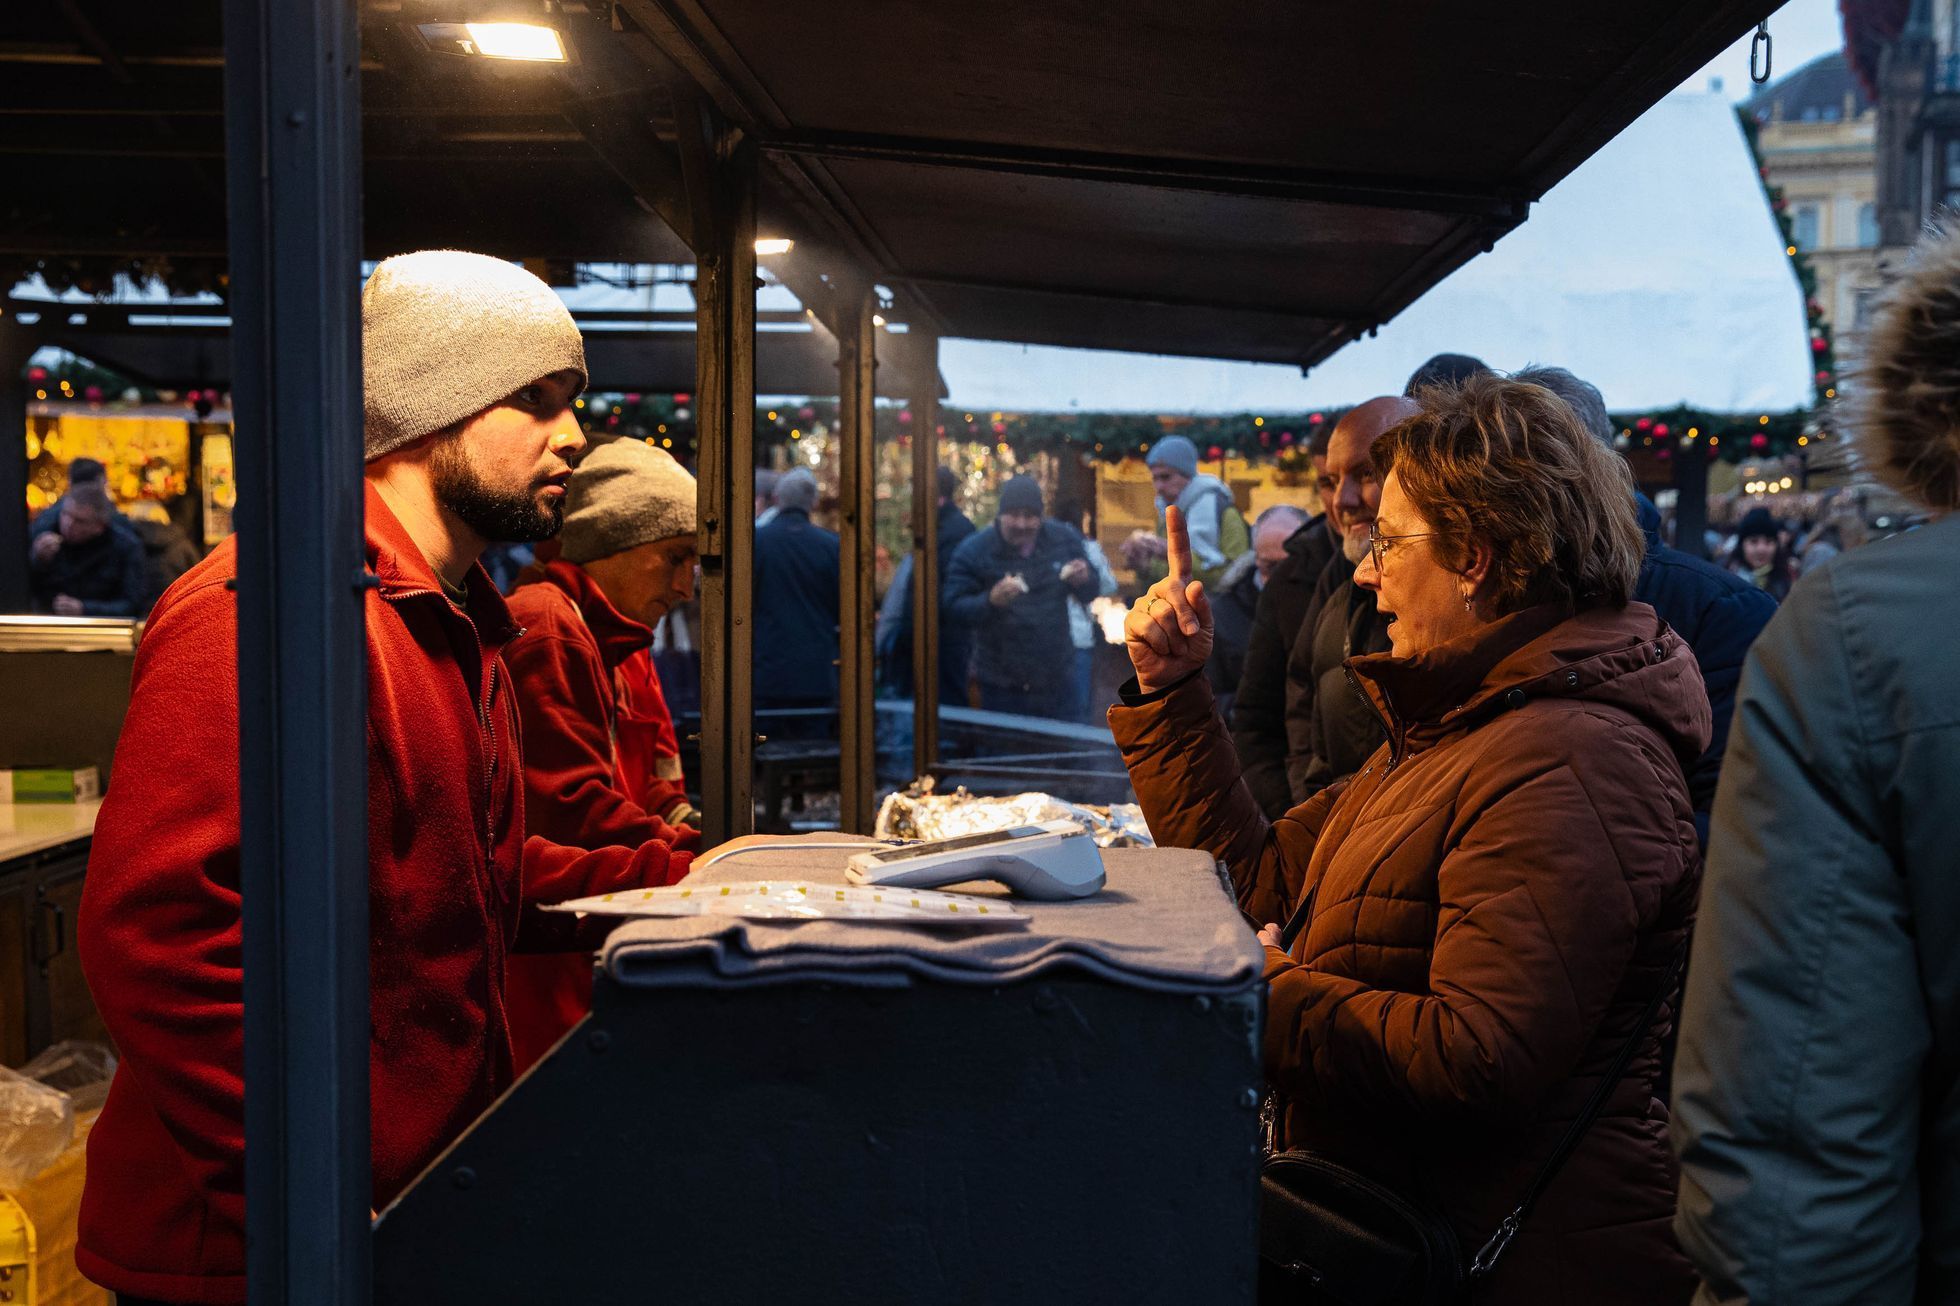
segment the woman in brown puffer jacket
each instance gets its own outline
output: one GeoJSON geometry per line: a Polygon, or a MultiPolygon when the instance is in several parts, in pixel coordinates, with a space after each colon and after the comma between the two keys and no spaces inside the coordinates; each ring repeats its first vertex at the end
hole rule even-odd
{"type": "MultiPolygon", "coordinates": [[[[1281,1101],[1279,1144],[1320,1152],[1432,1205],[1449,1217],[1467,1256],[1485,1243],[1519,1200],[1666,978],[1692,923],[1700,864],[1684,771],[1710,739],[1708,703],[1692,653],[1645,605],[1628,602],[1642,555],[1628,471],[1547,391],[1491,375],[1423,396],[1423,411],[1380,438],[1373,455],[1384,482],[1372,556],[1356,572],[1390,620],[1391,653],[1352,658],[1348,665],[1390,740],[1352,780],[1268,823],[1249,795],[1201,674],[1209,643],[1209,604],[1183,568],[1138,601],[1125,628],[1138,679],[1109,717],[1152,831],[1162,845],[1207,849],[1225,864],[1267,947],[1266,1071],[1281,1101]],[[1272,945],[1309,890],[1311,915],[1289,954],[1272,945]]],[[[1671,1233],[1676,1176],[1656,1084],[1671,1007],[1661,1009],[1603,1110],[1501,1259],[1484,1301],[1647,1305],[1688,1301],[1694,1278],[1671,1233]]]]}

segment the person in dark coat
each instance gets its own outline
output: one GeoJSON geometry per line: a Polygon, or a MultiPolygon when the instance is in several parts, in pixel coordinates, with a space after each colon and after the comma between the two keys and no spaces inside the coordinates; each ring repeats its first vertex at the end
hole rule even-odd
{"type": "Polygon", "coordinates": [[[782,475],[775,488],[776,517],[755,533],[754,590],[754,700],[757,708],[784,709],[834,707],[838,700],[839,536],[812,523],[809,516],[819,497],[815,474],[801,466],[782,475]]]}
{"type": "Polygon", "coordinates": [[[59,503],[56,528],[33,537],[30,547],[30,581],[35,610],[64,616],[141,617],[148,611],[147,558],[142,543],[114,507],[101,482],[86,482],[72,486],[59,503]]]}
{"type": "Polygon", "coordinates": [[[1267,508],[1254,523],[1251,549],[1229,564],[1220,579],[1216,607],[1217,639],[1208,669],[1223,712],[1229,719],[1243,672],[1260,600],[1279,567],[1291,557],[1286,544],[1308,522],[1306,512],[1288,503],[1267,508]]]}
{"type": "Polygon", "coordinates": [[[1085,604],[1098,595],[1098,579],[1084,552],[1078,531],[1044,517],[1040,486],[1029,476],[1016,476],[1002,486],[999,512],[993,527],[973,533],[955,552],[947,571],[941,611],[968,624],[975,631],[975,671],[986,710],[1065,719],[1074,693],[1069,671],[1075,660],[1067,601],[1070,594],[1085,604]]]}
{"type": "Polygon", "coordinates": [[[1677,1231],[1710,1303],[1850,1303],[1885,1306],[1960,1302],[1960,874],[1960,806],[1952,798],[1960,761],[1953,674],[1944,654],[1960,641],[1960,451],[1953,414],[1959,412],[1960,240],[1934,234],[1914,251],[1865,332],[1847,429],[1855,433],[1860,467],[1936,519],[1924,527],[1845,553],[1802,578],[1749,653],[1737,693],[1735,731],[1715,808],[1675,1076],[1673,1142],[1682,1165],[1677,1231]]]}
{"type": "MultiPolygon", "coordinates": [[[[1710,703],[1712,730],[1710,746],[1687,773],[1700,838],[1705,842],[1735,703],[1736,687],[1747,652],[1775,612],[1776,602],[1769,594],[1716,565],[1662,543],[1659,511],[1645,495],[1636,494],[1636,510],[1646,549],[1634,598],[1653,607],[1694,653],[1710,703]]],[[[1547,388],[1569,405],[1594,437],[1610,450],[1614,431],[1598,389],[1562,368],[1534,367],[1518,373],[1515,379],[1547,388]]]]}
{"type": "Polygon", "coordinates": [[[1383,481],[1374,545],[1355,577],[1391,615],[1391,652],[1353,659],[1351,670],[1388,729],[1388,740],[1352,778],[1270,824],[1253,806],[1200,674],[1211,641],[1205,593],[1181,572],[1140,599],[1125,619],[1126,646],[1137,674],[1109,716],[1143,811],[1160,846],[1204,849],[1229,869],[1242,907],[1261,927],[1268,991],[1262,1049],[1279,1141],[1347,1165],[1447,1218],[1466,1256],[1485,1243],[1518,1205],[1629,1041],[1632,1057],[1476,1297],[1511,1306],[1686,1306],[1695,1278],[1672,1233],[1676,1180],[1658,1088],[1661,1037],[1672,1022],[1673,969],[1694,916],[1701,861],[1683,770],[1707,746],[1709,710],[1692,654],[1649,607],[1630,600],[1643,552],[1627,469],[1544,389],[1489,375],[1437,396],[1375,446],[1383,481]],[[1305,927],[1282,949],[1279,926],[1299,912],[1305,927]],[[1575,481],[1609,492],[1572,496],[1575,481]]]}
{"type": "Polygon", "coordinates": [[[1731,571],[1779,603],[1788,596],[1795,578],[1794,561],[1784,540],[1784,527],[1766,508],[1758,506],[1746,513],[1738,530],[1737,542],[1729,561],[1731,571]]]}
{"type": "Polygon", "coordinates": [[[1404,397],[1415,398],[1422,389],[1433,386],[1455,386],[1474,376],[1488,374],[1492,371],[1482,360],[1465,354],[1446,352],[1432,356],[1413,373],[1405,384],[1404,397]]]}
{"type": "Polygon", "coordinates": [[[1331,512],[1336,488],[1327,471],[1326,455],[1333,425],[1316,428],[1308,448],[1324,512],[1309,519],[1285,541],[1285,558],[1275,567],[1259,597],[1247,642],[1238,688],[1228,716],[1234,744],[1255,800],[1271,819],[1282,814],[1293,804],[1285,766],[1288,750],[1285,722],[1286,664],[1324,568],[1341,553],[1339,531],[1331,512]]]}
{"type": "MultiPolygon", "coordinates": [[[[899,562],[879,612],[875,643],[881,682],[897,697],[908,698],[914,693],[912,663],[913,617],[911,590],[916,555],[908,552],[899,562]]],[[[939,703],[967,707],[966,681],[971,655],[972,632],[964,624],[941,616],[938,649],[938,694],[939,703]]],[[[942,597],[947,569],[954,551],[977,529],[957,505],[958,477],[952,469],[941,464],[936,473],[936,543],[942,597]]]]}
{"type": "MultiPolygon", "coordinates": [[[[100,460],[83,456],[71,460],[66,468],[67,486],[70,491],[78,485],[91,483],[106,486],[107,468],[100,460]]],[[[34,517],[30,526],[30,536],[34,538],[58,528],[60,510],[67,497],[65,492],[34,517]]]]}
{"type": "Polygon", "coordinates": [[[1368,595],[1352,583],[1353,567],[1368,552],[1368,541],[1380,500],[1381,481],[1372,457],[1372,446],[1386,431],[1420,411],[1411,399],[1380,396],[1355,407],[1337,423],[1329,444],[1328,473],[1333,483],[1330,511],[1340,528],[1342,552],[1324,568],[1300,631],[1287,660],[1284,723],[1287,741],[1286,775],[1292,803],[1303,802],[1328,785],[1353,773],[1381,740],[1380,723],[1342,667],[1345,657],[1386,648],[1385,619],[1378,615],[1368,595]]]}

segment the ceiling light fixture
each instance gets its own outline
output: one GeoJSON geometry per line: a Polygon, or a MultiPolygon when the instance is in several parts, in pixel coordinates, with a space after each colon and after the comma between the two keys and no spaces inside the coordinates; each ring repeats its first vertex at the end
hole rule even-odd
{"type": "Polygon", "coordinates": [[[754,242],[754,253],[758,256],[773,256],[787,254],[793,247],[794,242],[786,238],[757,238],[754,242]]]}
{"type": "Polygon", "coordinates": [[[436,53],[528,63],[569,63],[571,58],[562,34],[553,26],[532,22],[489,21],[485,22],[439,22],[418,24],[416,30],[429,50],[436,53]]]}

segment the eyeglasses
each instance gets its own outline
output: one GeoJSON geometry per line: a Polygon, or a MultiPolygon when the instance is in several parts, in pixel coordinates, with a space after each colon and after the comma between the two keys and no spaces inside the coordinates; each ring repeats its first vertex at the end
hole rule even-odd
{"type": "Polygon", "coordinates": [[[1451,535],[1454,532],[1430,532],[1394,535],[1382,535],[1377,533],[1372,523],[1369,528],[1368,543],[1376,570],[1380,573],[1384,571],[1385,558],[1389,545],[1405,541],[1451,535]]]}

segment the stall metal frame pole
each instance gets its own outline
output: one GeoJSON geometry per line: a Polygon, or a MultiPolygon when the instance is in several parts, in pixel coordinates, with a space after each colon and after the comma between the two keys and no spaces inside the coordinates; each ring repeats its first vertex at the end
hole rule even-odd
{"type": "Polygon", "coordinates": [[[675,95],[682,169],[692,209],[696,259],[696,409],[699,521],[697,545],[701,566],[701,774],[704,846],[754,831],[753,619],[754,499],[755,201],[758,160],[752,143],[700,96],[675,95]]]}
{"type": "Polygon", "coordinates": [[[852,282],[840,302],[838,327],[840,384],[840,481],[839,658],[840,828],[848,832],[871,834],[874,820],[876,734],[873,667],[873,631],[877,613],[875,583],[875,453],[876,295],[868,282],[852,282]]]}
{"type": "MultiPolygon", "coordinates": [[[[941,636],[937,598],[940,572],[946,561],[938,552],[937,475],[939,460],[937,377],[939,347],[936,333],[923,337],[923,382],[911,400],[912,464],[913,602],[913,705],[914,777],[928,775],[938,756],[939,643],[941,636]]],[[[910,329],[916,337],[922,330],[915,322],[910,329]]]]}
{"type": "Polygon", "coordinates": [[[360,51],[356,0],[226,0],[224,16],[229,246],[238,478],[237,545],[238,690],[248,1295],[257,1306],[362,1306],[371,1296],[366,694],[359,286],[361,242],[360,51]]]}
{"type": "MultiPolygon", "coordinates": [[[[26,510],[27,467],[24,445],[16,445],[0,462],[0,539],[9,553],[0,562],[0,613],[26,613],[30,608],[29,539],[30,521],[26,510]]],[[[23,372],[27,362],[36,351],[37,341],[33,333],[0,313],[0,430],[23,431],[26,423],[28,386],[23,372]]]]}

